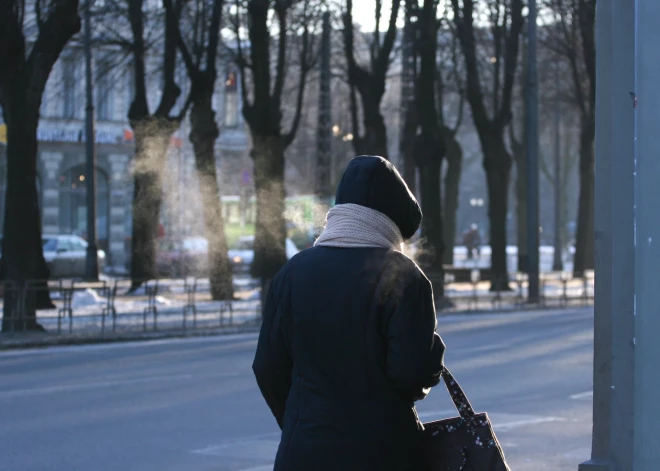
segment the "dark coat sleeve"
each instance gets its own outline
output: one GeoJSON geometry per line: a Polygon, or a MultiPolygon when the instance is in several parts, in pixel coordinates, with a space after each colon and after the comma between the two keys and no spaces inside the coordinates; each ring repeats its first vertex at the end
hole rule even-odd
{"type": "Polygon", "coordinates": [[[278,424],[282,428],[285,406],[292,381],[292,360],[283,330],[284,318],[284,311],[283,300],[286,296],[282,276],[278,275],[273,281],[268,293],[263,315],[263,321],[258,342],[257,350],[253,364],[253,370],[259,387],[278,424]]]}
{"type": "Polygon", "coordinates": [[[389,321],[388,330],[387,375],[406,398],[413,401],[423,399],[428,393],[430,388],[439,383],[442,371],[445,346],[441,338],[435,331],[437,322],[432,290],[429,280],[423,277],[408,287],[398,301],[389,321]]]}

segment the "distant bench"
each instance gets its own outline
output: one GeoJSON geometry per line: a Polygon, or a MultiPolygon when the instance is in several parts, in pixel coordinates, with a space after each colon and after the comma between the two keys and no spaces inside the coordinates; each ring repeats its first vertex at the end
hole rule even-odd
{"type": "Polygon", "coordinates": [[[458,267],[450,265],[444,265],[443,268],[446,275],[450,275],[455,283],[469,283],[473,281],[472,276],[472,272],[476,270],[479,272],[479,277],[478,281],[491,281],[491,268],[458,267]]]}

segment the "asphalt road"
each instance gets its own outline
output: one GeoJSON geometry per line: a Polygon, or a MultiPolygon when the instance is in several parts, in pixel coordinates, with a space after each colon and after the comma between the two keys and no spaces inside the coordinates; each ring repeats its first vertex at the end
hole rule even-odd
{"type": "MultiPolygon", "coordinates": [[[[0,470],[20,471],[193,470],[235,471],[265,471],[271,468],[278,441],[278,429],[258,391],[250,369],[256,343],[256,334],[227,337],[76,347],[61,347],[42,350],[0,352],[0,470]]],[[[448,348],[446,361],[476,409],[489,413],[513,471],[575,471],[579,462],[588,459],[590,450],[591,412],[592,311],[585,309],[554,312],[448,316],[439,319],[439,330],[448,348]]],[[[417,407],[424,421],[455,415],[445,389],[440,385],[417,407]]]]}

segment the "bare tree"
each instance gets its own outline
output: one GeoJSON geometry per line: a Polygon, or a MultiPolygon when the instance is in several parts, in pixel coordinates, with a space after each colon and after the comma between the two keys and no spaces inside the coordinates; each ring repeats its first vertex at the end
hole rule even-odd
{"type": "Polygon", "coordinates": [[[353,0],[347,0],[343,16],[344,30],[344,44],[350,89],[353,143],[355,151],[358,155],[370,154],[388,157],[387,141],[387,130],[380,108],[385,89],[386,81],[397,33],[397,22],[401,0],[392,0],[391,10],[387,30],[381,39],[380,25],[382,18],[383,0],[376,0],[375,16],[376,27],[370,40],[369,49],[369,68],[363,67],[357,63],[355,47],[355,31],[352,14],[353,8],[353,0]],[[358,106],[356,91],[360,96],[361,102],[364,134],[360,133],[358,106]]]}
{"type": "Polygon", "coordinates": [[[149,11],[144,4],[144,0],[126,0],[128,19],[132,36],[130,47],[133,53],[132,58],[135,88],[134,98],[128,113],[129,121],[134,132],[135,146],[135,153],[133,161],[134,175],[134,189],[132,211],[133,222],[132,231],[131,264],[130,272],[133,290],[139,287],[144,281],[157,277],[155,258],[163,189],[163,169],[171,136],[178,127],[186,109],[176,115],[171,114],[181,93],[180,89],[175,80],[179,22],[184,4],[184,0],[175,0],[173,6],[165,10],[163,21],[162,45],[160,49],[162,56],[162,81],[163,85],[159,103],[154,112],[149,111],[146,80],[147,74],[148,40],[145,36],[145,11],[149,11]]]}
{"type": "MultiPolygon", "coordinates": [[[[191,34],[187,41],[181,33],[182,27],[177,28],[179,48],[185,64],[191,87],[191,109],[190,116],[191,126],[190,139],[193,145],[203,204],[205,235],[209,242],[209,258],[208,263],[212,298],[216,300],[233,299],[233,282],[231,265],[229,260],[215,160],[215,143],[219,135],[219,131],[213,107],[213,99],[217,78],[217,61],[220,29],[224,0],[200,0],[190,5],[188,30],[191,34]]],[[[175,8],[171,0],[164,0],[165,8],[170,11],[175,8]]]]}
{"type": "Polygon", "coordinates": [[[37,322],[36,311],[42,304],[51,305],[50,298],[39,300],[34,289],[26,292],[23,301],[16,288],[24,288],[29,280],[48,278],[49,274],[42,252],[41,225],[37,187],[37,134],[42,98],[48,78],[54,65],[66,44],[80,29],[81,24],[78,12],[78,0],[37,0],[31,3],[24,0],[0,0],[0,95],[0,100],[7,129],[7,184],[2,247],[2,273],[5,284],[2,331],[18,329],[44,330],[37,322]],[[34,36],[29,34],[25,26],[29,23],[37,28],[34,36]]]}
{"type": "Polygon", "coordinates": [[[445,264],[452,265],[456,234],[456,218],[458,207],[460,183],[463,161],[463,152],[461,144],[458,140],[457,134],[463,122],[465,101],[464,80],[462,76],[462,64],[458,52],[458,41],[453,28],[441,29],[441,33],[450,33],[451,45],[441,52],[441,62],[438,66],[436,85],[436,96],[439,124],[445,146],[445,155],[447,163],[444,180],[443,203],[443,221],[445,249],[443,258],[445,264]],[[457,116],[452,126],[445,115],[445,107],[446,99],[452,91],[450,85],[454,88],[453,93],[458,96],[457,116]]]}
{"type": "Polygon", "coordinates": [[[471,108],[475,126],[479,135],[483,156],[483,164],[488,185],[491,257],[491,290],[509,289],[506,250],[507,241],[506,230],[510,176],[512,160],[506,145],[504,133],[512,115],[511,110],[512,93],[518,60],[520,35],[524,22],[522,12],[523,0],[489,0],[479,3],[488,10],[492,48],[492,54],[489,61],[492,66],[492,82],[487,92],[482,80],[483,70],[479,63],[481,59],[477,50],[477,38],[475,24],[475,0],[451,0],[457,34],[463,51],[466,70],[466,95],[471,108]],[[490,104],[485,101],[486,94],[490,99],[490,104]]]}
{"type": "Polygon", "coordinates": [[[582,276],[585,270],[594,268],[594,150],[595,128],[595,16],[596,0],[547,0],[546,5],[554,13],[557,24],[557,36],[548,46],[553,47],[567,60],[573,84],[573,103],[580,112],[580,162],[579,166],[580,180],[580,188],[576,239],[575,243],[574,276],[582,276]]]}
{"type": "Polygon", "coordinates": [[[444,279],[443,262],[444,242],[441,194],[441,169],[446,150],[444,138],[441,128],[436,98],[437,90],[437,51],[439,22],[437,18],[438,0],[425,0],[418,14],[419,30],[417,45],[420,67],[417,83],[417,100],[416,107],[418,114],[419,131],[415,140],[414,151],[420,175],[421,202],[424,215],[422,226],[423,247],[419,260],[421,266],[425,268],[434,286],[434,291],[437,302],[444,302],[444,279]]]}
{"type": "Polygon", "coordinates": [[[294,140],[300,121],[308,74],[314,65],[316,57],[316,41],[321,9],[318,0],[248,0],[236,0],[232,21],[235,38],[236,62],[239,68],[243,103],[243,115],[250,130],[252,141],[251,155],[254,162],[254,178],[257,201],[254,250],[255,254],[251,273],[262,280],[263,294],[267,291],[270,281],[286,262],[285,240],[286,234],[284,215],[285,208],[284,165],[285,151],[294,140]],[[288,56],[290,43],[297,50],[298,72],[295,108],[288,133],[283,131],[283,91],[287,82],[287,72],[291,64],[288,56]],[[245,51],[241,31],[248,30],[249,51],[245,51]],[[276,47],[270,47],[274,38],[276,47]]]}
{"type": "Polygon", "coordinates": [[[515,115],[508,126],[508,132],[509,142],[515,164],[516,176],[514,185],[516,220],[517,266],[517,271],[526,273],[528,269],[527,229],[526,188],[526,161],[524,113],[526,96],[525,89],[526,66],[527,62],[526,44],[523,40],[523,56],[518,73],[518,86],[514,86],[515,95],[514,99],[515,115]],[[516,132],[516,124],[520,130],[516,132]]]}
{"type": "Polygon", "coordinates": [[[417,16],[418,4],[417,0],[405,0],[405,19],[403,31],[401,59],[401,79],[400,114],[401,118],[399,144],[399,150],[403,164],[403,177],[413,194],[417,194],[417,167],[414,156],[414,142],[417,132],[417,116],[415,90],[418,71],[418,56],[415,46],[417,30],[417,16]]]}

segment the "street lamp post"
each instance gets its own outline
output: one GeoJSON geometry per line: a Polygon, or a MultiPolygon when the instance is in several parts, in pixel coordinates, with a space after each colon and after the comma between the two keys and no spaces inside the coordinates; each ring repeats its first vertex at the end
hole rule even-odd
{"type": "Polygon", "coordinates": [[[555,177],[554,200],[554,244],[553,271],[563,271],[562,250],[561,224],[562,206],[562,189],[563,185],[561,172],[560,127],[561,115],[560,92],[560,84],[559,61],[556,61],[554,65],[555,77],[555,90],[554,131],[554,171],[555,177]]]}
{"type": "Polygon", "coordinates": [[[87,216],[87,233],[86,276],[87,280],[98,280],[98,265],[96,223],[96,171],[95,138],[95,123],[93,93],[92,55],[91,46],[91,11],[92,0],[86,0],[84,7],[84,49],[86,76],[86,129],[85,133],[86,145],[86,161],[85,172],[87,216]]]}
{"type": "Polygon", "coordinates": [[[537,47],[536,32],[537,11],[536,0],[528,0],[528,55],[526,81],[525,119],[526,159],[526,207],[528,266],[528,302],[536,304],[539,300],[539,217],[538,212],[539,184],[538,153],[539,149],[538,112],[538,89],[536,45],[537,47]]]}

